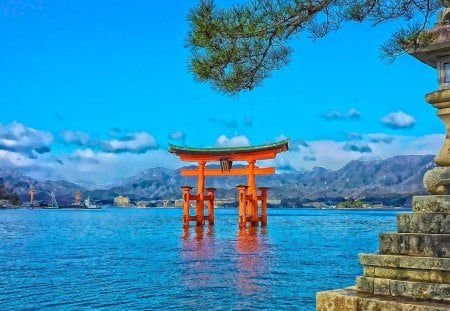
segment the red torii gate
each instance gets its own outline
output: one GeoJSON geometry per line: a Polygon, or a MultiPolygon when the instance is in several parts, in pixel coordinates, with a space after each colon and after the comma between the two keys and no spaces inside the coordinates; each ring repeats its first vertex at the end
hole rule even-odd
{"type": "Polygon", "coordinates": [[[198,168],[194,169],[181,169],[181,176],[198,176],[197,195],[189,193],[193,187],[187,186],[182,186],[183,194],[183,220],[184,226],[189,226],[189,221],[195,221],[197,226],[203,226],[206,218],[210,226],[214,224],[214,188],[206,188],[207,194],[205,194],[205,176],[231,176],[248,175],[248,185],[242,185],[236,186],[239,193],[239,227],[245,227],[248,221],[252,226],[257,226],[260,221],[262,226],[267,225],[267,194],[268,188],[264,187],[256,188],[255,175],[270,175],[275,173],[275,168],[271,167],[261,168],[255,165],[257,160],[263,160],[274,159],[278,153],[283,152],[288,150],[288,144],[289,140],[284,140],[279,142],[257,146],[225,148],[195,148],[180,146],[170,145],[169,152],[179,156],[182,161],[198,163],[198,168]],[[245,161],[249,164],[243,168],[232,168],[233,161],[245,161]],[[211,169],[206,167],[206,162],[220,162],[221,169],[211,169]],[[196,201],[196,216],[191,216],[189,212],[190,205],[190,201],[196,201]],[[204,216],[204,201],[208,202],[208,215],[204,216]],[[261,201],[261,216],[258,215],[258,201],[261,201]],[[258,188],[261,191],[259,196],[257,192],[258,188]]]}

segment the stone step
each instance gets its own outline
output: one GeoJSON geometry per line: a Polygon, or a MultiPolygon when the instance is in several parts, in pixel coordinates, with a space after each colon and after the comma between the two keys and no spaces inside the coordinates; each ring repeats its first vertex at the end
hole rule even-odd
{"type": "Polygon", "coordinates": [[[412,202],[413,212],[428,213],[443,213],[450,214],[450,195],[429,195],[427,196],[414,196],[412,202]]]}
{"type": "Polygon", "coordinates": [[[379,248],[380,254],[395,255],[406,255],[426,257],[450,258],[450,234],[431,234],[409,233],[384,233],[379,235],[379,248]]]}
{"type": "Polygon", "coordinates": [[[421,257],[412,256],[396,255],[368,254],[359,254],[359,261],[362,265],[366,266],[389,267],[394,268],[415,269],[445,271],[450,271],[450,258],[421,257]]]}
{"type": "Polygon", "coordinates": [[[450,307],[450,284],[445,284],[407,281],[367,277],[362,276],[357,278],[357,291],[375,295],[392,296],[429,300],[433,300],[448,303],[450,307]]]}
{"type": "Polygon", "coordinates": [[[442,234],[450,234],[450,214],[438,213],[410,213],[406,214],[397,214],[397,231],[400,233],[419,233],[442,234]]]}
{"type": "Polygon", "coordinates": [[[450,271],[434,270],[421,269],[395,268],[388,267],[368,266],[363,266],[364,276],[366,277],[370,277],[401,280],[419,282],[450,284],[450,271]]]}
{"type": "Polygon", "coordinates": [[[354,287],[344,289],[321,292],[318,293],[316,297],[316,311],[358,311],[362,310],[397,311],[449,311],[450,309],[449,305],[450,304],[430,301],[422,301],[398,297],[378,296],[367,294],[357,292],[354,287]]]}

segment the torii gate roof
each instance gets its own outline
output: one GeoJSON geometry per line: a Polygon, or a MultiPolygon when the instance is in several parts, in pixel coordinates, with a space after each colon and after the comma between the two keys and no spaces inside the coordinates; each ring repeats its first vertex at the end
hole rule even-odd
{"type": "Polygon", "coordinates": [[[231,161],[250,160],[262,160],[275,158],[276,154],[288,150],[288,145],[289,139],[273,143],[254,146],[221,148],[196,148],[184,146],[178,146],[169,144],[169,152],[179,156],[182,161],[218,161],[221,159],[225,158],[231,161]]]}

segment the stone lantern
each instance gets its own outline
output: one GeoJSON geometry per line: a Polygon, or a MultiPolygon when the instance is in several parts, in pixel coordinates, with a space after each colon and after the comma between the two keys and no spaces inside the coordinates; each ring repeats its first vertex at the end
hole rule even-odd
{"type": "Polygon", "coordinates": [[[426,32],[435,36],[433,42],[424,47],[410,52],[410,55],[430,66],[437,69],[438,82],[439,88],[437,91],[430,93],[426,95],[426,101],[438,109],[437,114],[444,124],[446,129],[446,135],[444,144],[440,151],[435,158],[436,167],[425,174],[424,179],[424,186],[429,193],[436,195],[443,195],[450,194],[450,15],[449,2],[445,1],[446,8],[439,14],[437,22],[432,29],[426,32]]]}
{"type": "Polygon", "coordinates": [[[427,45],[408,52],[412,56],[437,70],[439,87],[437,91],[427,94],[426,101],[438,109],[437,114],[446,127],[446,135],[444,145],[435,158],[436,166],[424,174],[424,187],[432,195],[414,196],[412,201],[413,213],[402,213],[397,215],[397,232],[379,234],[379,254],[359,254],[359,261],[363,268],[363,275],[357,278],[356,287],[317,293],[317,311],[393,310],[436,311],[450,310],[450,8],[450,1],[443,1],[445,8],[438,16],[438,21],[431,30],[427,30],[422,34],[433,39],[427,45]]]}

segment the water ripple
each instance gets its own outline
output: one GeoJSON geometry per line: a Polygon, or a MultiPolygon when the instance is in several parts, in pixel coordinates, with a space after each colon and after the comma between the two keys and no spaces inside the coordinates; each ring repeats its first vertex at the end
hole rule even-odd
{"type": "Polygon", "coordinates": [[[271,309],[286,310],[314,310],[315,292],[323,290],[343,287],[355,284],[355,277],[362,273],[356,255],[361,252],[377,252],[378,233],[395,229],[395,211],[356,211],[298,210],[293,209],[269,210],[269,225],[266,229],[254,228],[238,231],[236,209],[216,209],[216,227],[182,229],[180,209],[120,209],[106,208],[99,211],[0,210],[0,259],[2,263],[0,270],[0,304],[2,310],[34,310],[38,309],[61,310],[147,310],[151,309],[180,310],[210,309],[215,310],[271,309]]]}

